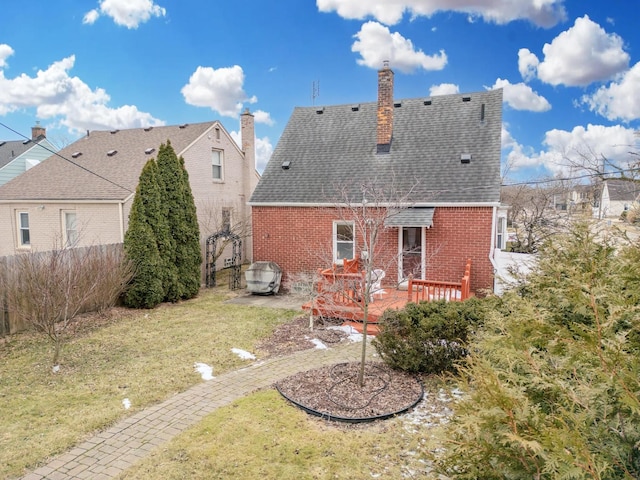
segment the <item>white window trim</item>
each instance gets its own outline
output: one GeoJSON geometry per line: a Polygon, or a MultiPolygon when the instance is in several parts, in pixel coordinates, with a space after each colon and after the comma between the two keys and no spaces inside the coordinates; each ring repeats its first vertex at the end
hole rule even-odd
{"type": "MultiPolygon", "coordinates": [[[[333,232],[332,236],[333,248],[333,260],[335,264],[342,265],[343,263],[343,258],[337,258],[338,254],[338,245],[337,230],[338,226],[346,225],[351,227],[353,233],[352,248],[352,254],[350,258],[355,258],[355,247],[356,243],[355,234],[355,222],[351,221],[333,221],[333,232]]],[[[339,243],[350,243],[343,241],[339,243]]]]}
{"type": "Polygon", "coordinates": [[[211,166],[212,180],[215,182],[224,182],[224,176],[225,172],[224,165],[224,150],[216,148],[212,148],[211,166]],[[219,166],[220,170],[220,176],[221,177],[217,178],[213,176],[213,165],[214,167],[213,158],[213,152],[218,152],[219,156],[220,164],[215,166],[219,166]]]}
{"type": "Polygon", "coordinates": [[[65,247],[74,247],[78,242],[77,214],[76,210],[61,210],[61,218],[63,238],[63,243],[65,247]],[[69,241],[67,225],[67,215],[69,215],[72,214],[75,216],[75,239],[71,244],[69,241]]]}
{"type": "Polygon", "coordinates": [[[31,247],[31,229],[29,212],[24,210],[17,210],[16,212],[17,238],[17,242],[18,248],[26,249],[31,247]],[[22,243],[22,235],[23,229],[27,231],[29,235],[29,243],[22,243]],[[27,220],[29,224],[26,229],[23,228],[21,218],[22,214],[27,214],[27,220]]]}

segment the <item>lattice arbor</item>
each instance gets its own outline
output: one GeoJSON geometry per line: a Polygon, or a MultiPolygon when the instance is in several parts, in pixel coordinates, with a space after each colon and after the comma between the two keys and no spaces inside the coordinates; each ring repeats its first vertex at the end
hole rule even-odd
{"type": "Polygon", "coordinates": [[[230,259],[225,259],[225,268],[230,268],[231,272],[229,279],[229,288],[233,290],[241,288],[242,241],[239,236],[227,230],[222,230],[208,237],[206,243],[206,287],[212,287],[216,286],[216,261],[218,256],[217,246],[218,240],[222,239],[225,243],[225,248],[228,243],[232,243],[232,255],[230,259]]]}

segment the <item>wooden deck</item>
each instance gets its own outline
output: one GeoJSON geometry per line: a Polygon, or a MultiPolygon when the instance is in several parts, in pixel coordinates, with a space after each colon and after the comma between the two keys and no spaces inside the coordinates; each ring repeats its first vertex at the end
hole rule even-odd
{"type": "MultiPolygon", "coordinates": [[[[345,272],[334,265],[331,269],[319,270],[320,280],[317,286],[317,295],[314,301],[304,304],[302,309],[309,310],[315,316],[341,319],[361,332],[363,327],[365,304],[362,297],[366,285],[364,272],[359,272],[354,269],[345,272]]],[[[471,263],[469,259],[465,266],[464,274],[460,282],[448,282],[428,280],[419,280],[409,277],[405,290],[384,287],[374,290],[367,305],[368,315],[367,334],[375,334],[379,332],[379,321],[386,310],[391,309],[398,310],[404,308],[410,302],[432,301],[436,300],[459,301],[466,300],[471,294],[469,287],[471,263]]]]}

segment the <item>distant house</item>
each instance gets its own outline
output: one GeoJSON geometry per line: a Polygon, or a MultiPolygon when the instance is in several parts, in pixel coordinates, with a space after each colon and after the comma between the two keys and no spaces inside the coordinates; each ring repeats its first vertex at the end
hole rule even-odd
{"type": "Polygon", "coordinates": [[[38,124],[32,128],[32,139],[9,141],[0,141],[0,185],[4,184],[28,170],[50,156],[59,149],[46,139],[46,129],[38,124]]]}
{"type": "Polygon", "coordinates": [[[282,267],[285,278],[327,267],[329,263],[363,255],[359,237],[352,220],[343,217],[337,207],[345,197],[365,207],[362,191],[363,185],[389,186],[410,194],[406,199],[407,208],[387,222],[380,241],[393,264],[386,272],[385,282],[401,281],[409,276],[445,281],[461,281],[467,257],[472,259],[471,290],[492,289],[494,278],[493,252],[498,243],[504,244],[505,231],[504,209],[498,233],[498,212],[500,205],[500,142],[502,122],[502,90],[494,90],[475,93],[393,100],[393,71],[387,67],[378,72],[378,102],[295,108],[272,156],[250,200],[253,214],[253,261],[274,261],[282,267]]]}
{"type": "MultiPolygon", "coordinates": [[[[169,141],[178,155],[183,157],[193,192],[203,237],[222,228],[222,223],[231,224],[247,220],[251,214],[246,204],[259,178],[255,168],[254,117],[247,111],[241,117],[242,149],[238,146],[220,122],[216,121],[203,123],[106,131],[93,131],[0,188],[0,255],[10,255],[25,251],[44,251],[64,245],[81,246],[122,242],[128,226],[128,217],[142,168],[149,159],[155,157],[161,144],[169,141]]],[[[250,254],[250,242],[245,242],[247,250],[246,254],[250,254]]]]}
{"type": "Polygon", "coordinates": [[[575,214],[584,213],[590,216],[598,210],[600,199],[600,183],[596,184],[581,184],[575,185],[569,188],[558,188],[559,192],[553,194],[553,208],[559,212],[565,212],[569,214],[575,214]]]}
{"type": "Polygon", "coordinates": [[[631,209],[635,205],[640,207],[640,183],[629,179],[607,179],[603,182],[601,202],[601,218],[618,218],[622,213],[631,209]]]}

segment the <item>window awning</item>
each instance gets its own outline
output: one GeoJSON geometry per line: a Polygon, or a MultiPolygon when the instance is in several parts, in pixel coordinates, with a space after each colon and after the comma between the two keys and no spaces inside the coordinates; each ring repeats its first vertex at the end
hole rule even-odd
{"type": "Polygon", "coordinates": [[[409,208],[390,211],[389,215],[385,220],[385,226],[390,227],[425,227],[430,228],[433,224],[433,216],[435,208],[433,207],[415,207],[413,208],[409,208]]]}

